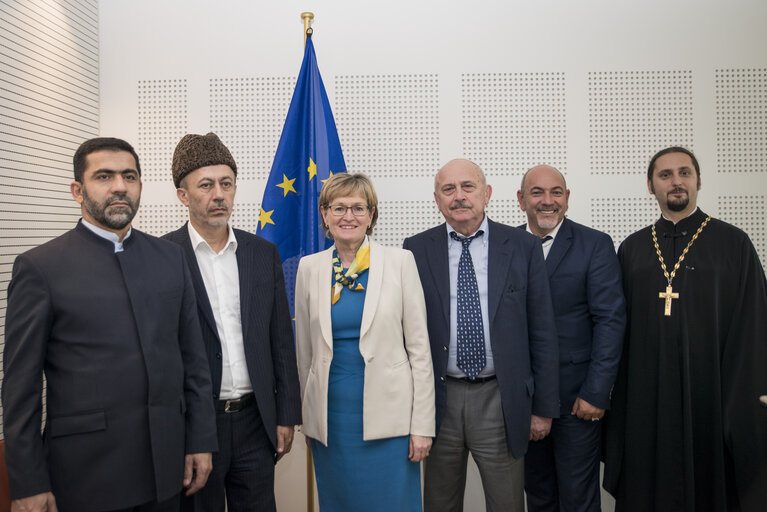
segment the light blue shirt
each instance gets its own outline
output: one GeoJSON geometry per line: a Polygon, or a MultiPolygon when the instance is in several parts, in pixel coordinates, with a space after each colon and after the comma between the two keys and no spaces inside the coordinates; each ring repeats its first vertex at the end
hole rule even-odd
{"type": "Polygon", "coordinates": [[[82,218],[82,224],[91,231],[97,235],[109,241],[114,243],[115,248],[114,252],[118,253],[123,251],[123,244],[130,236],[132,232],[132,227],[130,228],[121,242],[117,234],[99,227],[89,222],[82,218]]]}
{"type": "MultiPolygon", "coordinates": [[[[486,359],[486,365],[477,377],[488,377],[495,374],[490,338],[488,307],[488,265],[489,243],[488,220],[485,215],[478,231],[482,230],[483,234],[472,241],[469,247],[477,281],[483,325],[486,359]]],[[[462,251],[462,243],[451,238],[450,232],[456,231],[446,222],[447,229],[450,290],[450,335],[448,353],[447,375],[453,377],[466,377],[465,373],[457,367],[456,356],[457,348],[457,287],[459,262],[462,251]]]]}

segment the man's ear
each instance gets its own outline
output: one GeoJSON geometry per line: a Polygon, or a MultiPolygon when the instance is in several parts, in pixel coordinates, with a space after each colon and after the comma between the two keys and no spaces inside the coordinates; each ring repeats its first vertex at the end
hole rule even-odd
{"type": "Polygon", "coordinates": [[[189,202],[186,189],[182,188],[177,188],[176,190],[177,196],[180,201],[183,205],[187,207],[189,206],[189,202]]]}
{"type": "Polygon", "coordinates": [[[70,187],[70,191],[73,197],[78,203],[82,204],[84,199],[82,193],[82,183],[75,180],[71,182],[70,187]]]}

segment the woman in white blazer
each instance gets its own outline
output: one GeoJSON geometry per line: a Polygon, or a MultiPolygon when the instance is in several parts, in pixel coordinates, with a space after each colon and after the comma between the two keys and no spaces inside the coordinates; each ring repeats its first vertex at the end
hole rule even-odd
{"type": "Polygon", "coordinates": [[[421,510],[420,461],[427,457],[435,431],[435,410],[433,372],[427,331],[425,302],[414,258],[408,250],[380,246],[368,238],[377,220],[377,196],[369,179],[365,175],[341,173],[330,177],[320,193],[319,206],[327,236],[334,239],[334,246],[327,250],[301,259],[296,282],[295,303],[296,342],[302,398],[303,432],[311,441],[321,511],[336,510],[421,510]]]}

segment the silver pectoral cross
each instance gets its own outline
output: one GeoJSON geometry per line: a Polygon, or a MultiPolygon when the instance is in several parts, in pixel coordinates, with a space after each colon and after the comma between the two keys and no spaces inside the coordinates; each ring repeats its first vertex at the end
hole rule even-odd
{"type": "Polygon", "coordinates": [[[673,292],[671,284],[668,284],[665,292],[659,292],[659,298],[665,299],[665,303],[664,316],[671,316],[671,311],[672,299],[679,299],[679,293],[673,292]]]}

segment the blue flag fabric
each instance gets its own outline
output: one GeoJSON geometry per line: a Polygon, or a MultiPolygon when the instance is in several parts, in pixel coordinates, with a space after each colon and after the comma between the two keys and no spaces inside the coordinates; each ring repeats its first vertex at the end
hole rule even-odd
{"type": "Polygon", "coordinates": [[[295,275],[300,257],[327,249],[332,243],[324,234],[318,209],[319,193],[324,183],[331,175],[346,171],[339,139],[328,99],[319,71],[312,41],[310,35],[306,40],[304,58],[263,197],[256,233],[276,244],[282,260],[291,314],[294,310],[295,275]]]}

